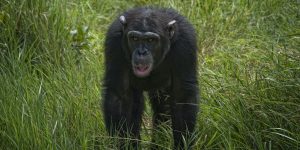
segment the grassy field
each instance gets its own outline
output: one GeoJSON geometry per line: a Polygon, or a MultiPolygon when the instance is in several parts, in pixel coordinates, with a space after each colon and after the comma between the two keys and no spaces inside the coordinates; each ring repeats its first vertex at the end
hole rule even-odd
{"type": "MultiPolygon", "coordinates": [[[[137,6],[151,5],[175,8],[190,20],[197,30],[199,50],[199,78],[201,90],[201,110],[199,114],[197,128],[194,137],[196,141],[195,149],[280,149],[293,150],[300,149],[300,4],[299,0],[200,0],[183,1],[177,0],[131,0],[127,1],[105,0],[0,0],[0,149],[102,149],[115,148],[115,139],[107,136],[101,112],[101,86],[103,74],[103,46],[104,36],[109,25],[123,10],[137,6]]],[[[151,131],[148,123],[151,115],[151,110],[148,106],[144,117],[142,147],[147,148],[154,143],[150,143],[151,131]]],[[[165,129],[158,144],[163,148],[170,149],[172,145],[172,135],[169,128],[165,129]]]]}

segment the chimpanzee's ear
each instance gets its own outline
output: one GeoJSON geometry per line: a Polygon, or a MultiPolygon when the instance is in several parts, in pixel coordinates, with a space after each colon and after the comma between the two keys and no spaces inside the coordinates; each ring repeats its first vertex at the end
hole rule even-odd
{"type": "Polygon", "coordinates": [[[176,20],[173,20],[169,22],[167,26],[167,29],[169,33],[169,38],[171,39],[173,36],[175,32],[175,26],[176,20]]]}
{"type": "Polygon", "coordinates": [[[123,33],[127,24],[126,19],[122,14],[119,18],[119,20],[122,25],[123,33]]]}
{"type": "Polygon", "coordinates": [[[120,23],[124,26],[127,24],[126,19],[122,14],[119,18],[120,23]]]}

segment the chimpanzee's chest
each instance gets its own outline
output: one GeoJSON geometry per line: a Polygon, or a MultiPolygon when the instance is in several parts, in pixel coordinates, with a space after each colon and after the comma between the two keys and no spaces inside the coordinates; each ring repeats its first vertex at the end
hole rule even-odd
{"type": "Polygon", "coordinates": [[[148,77],[144,78],[140,78],[133,76],[135,75],[131,76],[131,77],[129,81],[130,86],[136,89],[145,90],[149,90],[160,89],[171,86],[172,78],[171,79],[171,74],[169,71],[165,70],[162,74],[162,72],[155,74],[157,73],[150,74],[148,77]]]}

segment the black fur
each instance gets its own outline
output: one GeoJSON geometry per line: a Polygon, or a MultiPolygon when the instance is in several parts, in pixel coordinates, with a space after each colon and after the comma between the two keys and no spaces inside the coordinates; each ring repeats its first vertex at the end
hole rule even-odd
{"type": "MultiPolygon", "coordinates": [[[[137,8],[127,11],[122,14],[126,19],[126,24],[116,19],[112,24],[107,32],[105,44],[105,71],[103,96],[104,100],[104,114],[106,127],[111,136],[129,137],[135,139],[140,139],[140,129],[144,104],[143,91],[147,91],[153,108],[153,123],[154,129],[163,122],[168,121],[167,114],[171,117],[174,140],[174,149],[183,149],[183,136],[186,141],[194,130],[198,108],[199,94],[197,76],[197,52],[196,37],[194,29],[190,23],[182,16],[172,9],[163,9],[144,7],[142,8],[137,8]],[[153,56],[155,66],[148,77],[141,78],[134,75],[132,70],[131,53],[128,47],[126,31],[135,30],[143,32],[150,31],[160,35],[162,42],[160,56],[153,56]],[[167,25],[172,20],[176,21],[174,28],[174,33],[172,37],[168,33],[167,25]],[[146,24],[142,21],[146,19],[146,24]]],[[[137,148],[139,142],[135,141],[130,145],[137,148]]]]}

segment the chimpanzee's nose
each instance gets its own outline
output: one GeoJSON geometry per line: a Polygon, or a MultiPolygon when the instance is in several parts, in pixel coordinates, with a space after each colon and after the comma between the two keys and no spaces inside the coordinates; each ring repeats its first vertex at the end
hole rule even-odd
{"type": "Polygon", "coordinates": [[[148,50],[144,48],[138,50],[138,55],[143,56],[147,55],[148,54],[148,50]]]}

